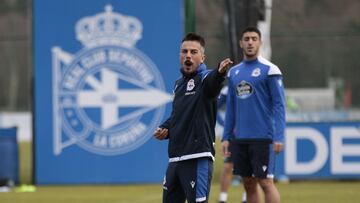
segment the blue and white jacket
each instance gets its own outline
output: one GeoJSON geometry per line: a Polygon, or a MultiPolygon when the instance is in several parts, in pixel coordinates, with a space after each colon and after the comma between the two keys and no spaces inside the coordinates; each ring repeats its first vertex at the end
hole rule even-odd
{"type": "Polygon", "coordinates": [[[235,140],[242,142],[252,142],[256,141],[273,142],[283,142],[285,126],[285,103],[284,86],[282,80],[282,74],[278,67],[262,57],[258,57],[257,59],[249,61],[244,61],[230,69],[228,76],[228,91],[226,108],[225,125],[224,129],[223,140],[229,140],[234,132],[235,140]]]}

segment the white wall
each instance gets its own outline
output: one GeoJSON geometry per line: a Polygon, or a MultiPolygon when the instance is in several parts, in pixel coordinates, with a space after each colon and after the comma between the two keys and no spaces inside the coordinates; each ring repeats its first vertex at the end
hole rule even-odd
{"type": "Polygon", "coordinates": [[[2,112],[4,113],[0,113],[0,128],[4,128],[13,127],[15,126],[18,127],[17,136],[18,141],[31,141],[32,139],[32,116],[30,112],[2,112]]]}

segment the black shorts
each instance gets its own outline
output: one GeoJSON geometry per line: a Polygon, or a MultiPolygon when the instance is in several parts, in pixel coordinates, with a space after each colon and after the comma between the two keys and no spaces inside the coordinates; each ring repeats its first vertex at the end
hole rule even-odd
{"type": "Polygon", "coordinates": [[[209,158],[197,158],[183,161],[175,162],[170,162],[167,169],[163,184],[163,203],[184,203],[186,199],[188,203],[202,202],[207,203],[209,194],[212,176],[213,166],[213,161],[209,158]]]}
{"type": "Polygon", "coordinates": [[[272,143],[264,142],[255,142],[249,143],[233,142],[230,150],[231,150],[234,166],[234,174],[244,177],[272,178],[274,177],[275,167],[275,153],[272,148],[272,143]]]}

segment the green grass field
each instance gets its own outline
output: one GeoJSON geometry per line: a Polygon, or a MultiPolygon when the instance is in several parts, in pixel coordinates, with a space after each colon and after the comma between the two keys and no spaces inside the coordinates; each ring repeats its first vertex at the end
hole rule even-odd
{"type": "MultiPolygon", "coordinates": [[[[59,186],[38,186],[36,192],[16,192],[16,188],[10,192],[6,193],[0,193],[0,203],[157,203],[161,202],[162,187],[161,183],[152,185],[113,185],[59,186]]],[[[287,184],[283,183],[276,183],[281,194],[282,202],[289,203],[347,203],[360,202],[360,181],[298,181],[287,184]]],[[[20,180],[22,184],[31,184],[31,147],[29,143],[21,143],[20,148],[20,180]]],[[[210,203],[216,203],[219,189],[218,179],[222,163],[221,161],[217,161],[215,167],[214,175],[210,198],[210,203]]],[[[230,189],[228,202],[233,203],[240,202],[243,189],[240,185],[230,189]]],[[[221,160],[219,157],[217,160],[221,160]]]]}

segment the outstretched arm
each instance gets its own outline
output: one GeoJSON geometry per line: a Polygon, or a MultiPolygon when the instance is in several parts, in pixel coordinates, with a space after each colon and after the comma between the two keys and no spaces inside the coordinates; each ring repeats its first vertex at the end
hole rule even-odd
{"type": "Polygon", "coordinates": [[[204,80],[206,88],[205,89],[206,93],[211,97],[215,97],[219,94],[222,87],[221,85],[225,78],[227,70],[228,70],[233,63],[229,58],[226,58],[226,59],[220,62],[218,67],[217,70],[214,70],[209,73],[204,80]]]}

